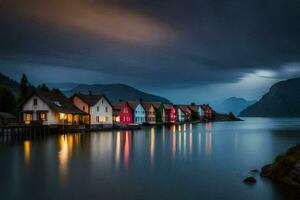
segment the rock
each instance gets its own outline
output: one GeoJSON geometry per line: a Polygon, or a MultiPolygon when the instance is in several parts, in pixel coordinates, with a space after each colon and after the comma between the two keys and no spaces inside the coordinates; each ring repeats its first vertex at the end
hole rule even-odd
{"type": "Polygon", "coordinates": [[[272,173],[272,164],[267,164],[269,165],[264,165],[266,166],[262,167],[261,171],[260,176],[265,177],[270,177],[272,173]]]}
{"type": "Polygon", "coordinates": [[[248,184],[252,184],[256,183],[256,179],[255,178],[251,176],[252,177],[248,177],[243,180],[243,182],[248,184]]]}

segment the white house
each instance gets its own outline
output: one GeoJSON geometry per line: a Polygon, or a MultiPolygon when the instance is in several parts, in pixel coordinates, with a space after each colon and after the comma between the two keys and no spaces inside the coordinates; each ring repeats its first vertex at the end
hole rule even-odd
{"type": "Polygon", "coordinates": [[[27,124],[32,124],[34,123],[42,125],[60,125],[67,124],[69,125],[82,123],[87,122],[88,116],[83,112],[76,108],[69,99],[62,94],[59,90],[43,91],[38,91],[34,92],[30,95],[19,105],[21,117],[21,120],[27,124]]]}
{"type": "Polygon", "coordinates": [[[176,110],[177,120],[179,122],[185,122],[186,120],[186,114],[184,108],[183,108],[180,106],[175,106],[176,110]]]}
{"type": "Polygon", "coordinates": [[[134,123],[138,124],[142,124],[145,123],[145,116],[146,118],[145,110],[141,103],[138,101],[128,101],[129,106],[131,107],[134,112],[133,111],[133,115],[134,123]]]}
{"type": "Polygon", "coordinates": [[[112,105],[108,99],[103,95],[97,95],[89,94],[89,95],[77,93],[71,97],[73,103],[77,108],[86,113],[90,115],[90,123],[92,126],[96,126],[101,125],[110,126],[113,124],[112,117],[112,105]]]}

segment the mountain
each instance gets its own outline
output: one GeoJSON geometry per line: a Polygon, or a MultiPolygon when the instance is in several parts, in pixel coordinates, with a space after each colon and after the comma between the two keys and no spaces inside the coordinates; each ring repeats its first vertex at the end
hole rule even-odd
{"type": "Polygon", "coordinates": [[[257,101],[249,101],[243,98],[233,97],[231,97],[225,100],[221,103],[214,106],[214,109],[218,112],[223,113],[227,113],[231,112],[236,115],[237,115],[243,110],[249,106],[255,103],[257,101]]]}
{"type": "Polygon", "coordinates": [[[110,100],[110,101],[115,102],[121,99],[122,100],[126,101],[131,100],[142,99],[145,101],[160,101],[165,103],[169,103],[170,102],[168,99],[158,96],[143,92],[132,87],[124,84],[97,84],[91,85],[85,84],[81,84],[71,90],[63,92],[68,96],[70,96],[74,94],[79,92],[84,94],[88,94],[90,90],[93,94],[103,94],[107,96],[110,100]]]}
{"type": "Polygon", "coordinates": [[[300,117],[300,78],[295,78],[284,81],[279,82],[275,84],[270,88],[269,92],[264,95],[258,102],[248,107],[240,113],[240,116],[245,117],[300,117]]]}
{"type": "Polygon", "coordinates": [[[80,84],[76,83],[71,83],[65,82],[67,83],[46,83],[47,86],[52,89],[55,88],[60,89],[62,91],[67,91],[72,89],[78,86],[80,84]]]}
{"type": "Polygon", "coordinates": [[[2,86],[6,87],[11,90],[14,94],[18,94],[19,90],[19,84],[18,82],[13,80],[6,76],[1,73],[0,74],[0,86],[2,86]]]}

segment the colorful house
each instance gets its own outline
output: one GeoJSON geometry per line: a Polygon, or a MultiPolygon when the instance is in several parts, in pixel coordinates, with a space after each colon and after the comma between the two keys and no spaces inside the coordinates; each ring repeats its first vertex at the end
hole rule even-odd
{"type": "Polygon", "coordinates": [[[186,113],[185,111],[181,106],[177,105],[173,107],[176,109],[176,116],[177,122],[183,122],[187,121],[186,117],[186,113]]]}
{"type": "Polygon", "coordinates": [[[202,110],[203,114],[203,119],[208,120],[212,120],[213,118],[213,114],[214,112],[212,108],[207,104],[204,104],[200,106],[202,110]]]}
{"type": "Polygon", "coordinates": [[[134,123],[138,124],[142,124],[145,123],[145,110],[143,106],[140,102],[141,101],[128,101],[129,106],[130,106],[133,111],[133,119],[134,123]]]}
{"type": "Polygon", "coordinates": [[[79,109],[84,112],[85,112],[90,115],[90,124],[93,126],[100,126],[98,125],[105,126],[103,125],[108,126],[112,125],[112,105],[108,99],[103,95],[97,95],[89,94],[89,95],[77,93],[71,97],[73,104],[79,109]]]}
{"type": "Polygon", "coordinates": [[[133,118],[133,111],[132,109],[127,102],[122,101],[118,101],[120,102],[113,103],[113,122],[115,123],[126,124],[130,124],[134,123],[133,118]]]}
{"type": "Polygon", "coordinates": [[[186,116],[184,117],[186,117],[186,121],[192,121],[199,120],[200,118],[199,110],[198,109],[199,107],[195,105],[176,105],[179,107],[183,110],[186,116]]]}
{"type": "Polygon", "coordinates": [[[143,108],[144,106],[146,116],[145,117],[146,122],[150,124],[155,124],[156,122],[156,118],[155,109],[152,103],[148,102],[142,102],[143,108]]]}
{"type": "Polygon", "coordinates": [[[155,115],[156,121],[157,123],[161,123],[165,122],[165,110],[163,104],[164,103],[158,102],[151,102],[151,103],[154,107],[155,111],[155,115]]]}
{"type": "Polygon", "coordinates": [[[165,111],[165,122],[171,123],[175,123],[176,121],[176,111],[172,104],[163,104],[165,111]]]}
{"type": "Polygon", "coordinates": [[[53,125],[72,125],[84,123],[89,124],[89,115],[75,107],[72,102],[66,97],[65,97],[63,93],[56,89],[49,91],[40,91],[40,90],[33,92],[19,105],[21,121],[27,124],[53,125]]]}

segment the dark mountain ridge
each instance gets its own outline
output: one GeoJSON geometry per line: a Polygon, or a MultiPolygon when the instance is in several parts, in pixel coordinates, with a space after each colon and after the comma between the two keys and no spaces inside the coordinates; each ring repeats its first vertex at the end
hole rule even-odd
{"type": "Polygon", "coordinates": [[[240,117],[300,117],[300,78],[290,79],[285,81],[281,81],[275,84],[270,88],[269,92],[264,95],[258,102],[248,107],[240,113],[240,117]]]}
{"type": "Polygon", "coordinates": [[[169,103],[170,101],[166,98],[151,94],[138,90],[130,86],[123,84],[95,84],[91,85],[87,84],[81,84],[71,90],[63,92],[68,96],[72,95],[79,92],[83,94],[88,94],[90,91],[94,94],[103,94],[113,102],[115,102],[121,99],[125,101],[142,99],[145,101],[160,101],[165,103],[169,103]]]}

